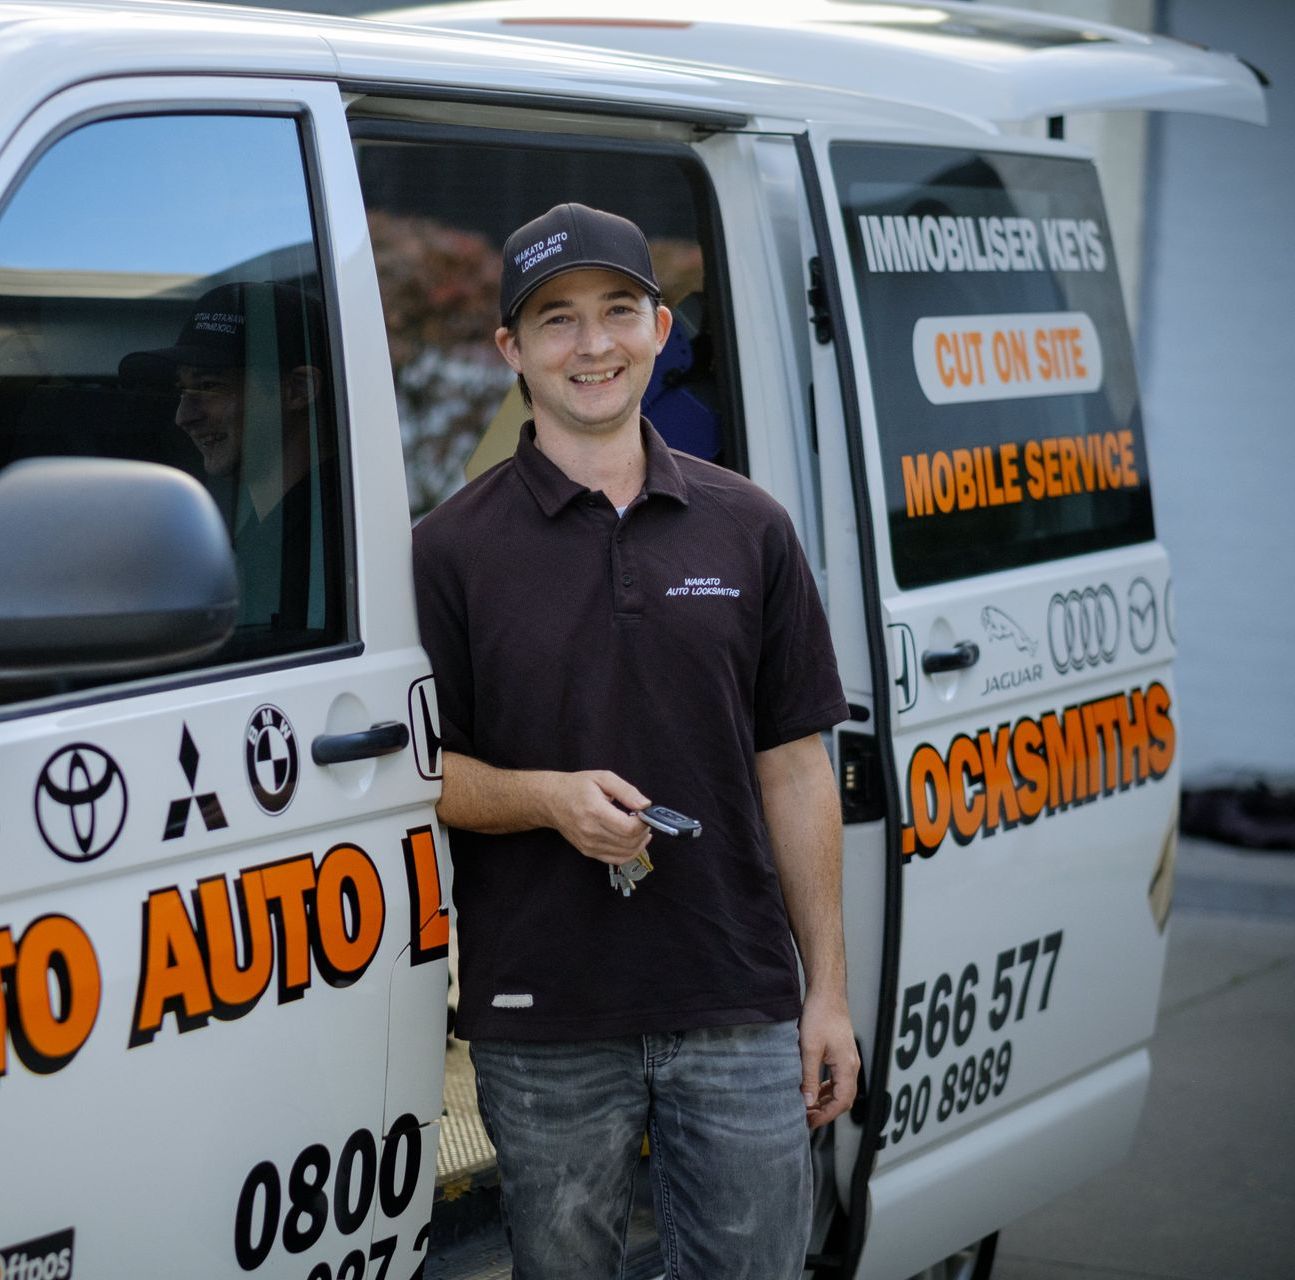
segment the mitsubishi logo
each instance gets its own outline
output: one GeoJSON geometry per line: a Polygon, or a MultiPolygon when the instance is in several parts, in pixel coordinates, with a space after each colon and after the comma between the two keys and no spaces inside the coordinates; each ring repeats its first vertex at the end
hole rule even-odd
{"type": "Polygon", "coordinates": [[[178,759],[189,786],[190,796],[173,800],[169,807],[163,837],[164,841],[183,837],[186,833],[190,810],[196,806],[208,832],[229,826],[216,793],[196,794],[196,781],[200,757],[186,724],[183,724],[178,759]]]}

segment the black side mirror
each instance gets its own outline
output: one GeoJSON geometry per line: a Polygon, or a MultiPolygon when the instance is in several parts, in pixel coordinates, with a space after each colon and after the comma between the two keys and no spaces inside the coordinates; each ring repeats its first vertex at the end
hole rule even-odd
{"type": "Polygon", "coordinates": [[[212,498],[196,480],[175,469],[144,462],[93,458],[48,458],[17,462],[0,471],[0,677],[14,678],[119,675],[154,670],[198,660],[216,651],[231,635],[237,617],[238,587],[228,531],[212,498]]]}

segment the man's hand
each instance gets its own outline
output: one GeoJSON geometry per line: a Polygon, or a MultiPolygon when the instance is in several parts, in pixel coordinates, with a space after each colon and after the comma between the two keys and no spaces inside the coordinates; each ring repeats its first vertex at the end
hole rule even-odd
{"type": "Polygon", "coordinates": [[[610,771],[561,772],[500,769],[462,754],[446,751],[442,756],[443,788],[437,811],[446,825],[493,835],[545,828],[555,829],[583,855],[608,864],[621,865],[644,851],[651,837],[651,830],[631,812],[646,808],[652,803],[637,789],[610,771]]]}
{"type": "Polygon", "coordinates": [[[802,1067],[802,1095],[805,1101],[808,1124],[811,1130],[824,1126],[846,1111],[855,1100],[860,1062],[849,1012],[843,997],[819,999],[812,992],[806,995],[799,1024],[802,1067]],[[829,1079],[822,1079],[823,1068],[827,1068],[829,1079]]]}
{"type": "Polygon", "coordinates": [[[613,865],[620,865],[630,860],[645,849],[651,837],[651,829],[626,809],[637,810],[648,808],[650,801],[631,785],[610,771],[586,771],[574,773],[553,773],[549,775],[549,825],[555,828],[570,844],[587,857],[613,865]]]}

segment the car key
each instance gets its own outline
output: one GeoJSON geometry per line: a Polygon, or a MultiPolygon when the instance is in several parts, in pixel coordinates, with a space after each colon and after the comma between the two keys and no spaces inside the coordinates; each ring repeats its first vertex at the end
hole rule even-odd
{"type": "Polygon", "coordinates": [[[672,837],[699,837],[702,832],[702,824],[698,821],[663,805],[653,805],[637,812],[637,817],[654,830],[672,837]]]}
{"type": "MultiPolygon", "coordinates": [[[[700,822],[663,805],[652,805],[645,809],[634,812],[643,822],[654,830],[675,838],[682,836],[695,838],[701,834],[702,827],[700,822]]],[[[623,895],[629,897],[642,879],[654,869],[646,850],[619,867],[609,866],[609,881],[613,889],[619,888],[623,895]]]]}

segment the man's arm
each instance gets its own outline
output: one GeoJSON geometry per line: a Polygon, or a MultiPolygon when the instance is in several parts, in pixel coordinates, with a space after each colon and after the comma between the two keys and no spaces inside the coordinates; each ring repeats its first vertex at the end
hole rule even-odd
{"type": "Polygon", "coordinates": [[[806,991],[800,1022],[802,1085],[810,1128],[820,1128],[848,1109],[856,1095],[859,1059],[847,1002],[841,896],[841,809],[833,770],[819,734],[814,734],[756,754],[756,764],[776,868],[805,975],[806,991]],[[821,1080],[823,1067],[828,1068],[829,1080],[821,1080]]]}
{"type": "Polygon", "coordinates": [[[624,810],[646,808],[651,802],[630,784],[609,771],[564,772],[499,769],[460,753],[445,751],[442,756],[443,788],[437,808],[440,819],[449,826],[493,835],[542,828],[554,828],[583,855],[615,866],[624,863],[646,848],[651,832],[639,819],[624,810]]]}

